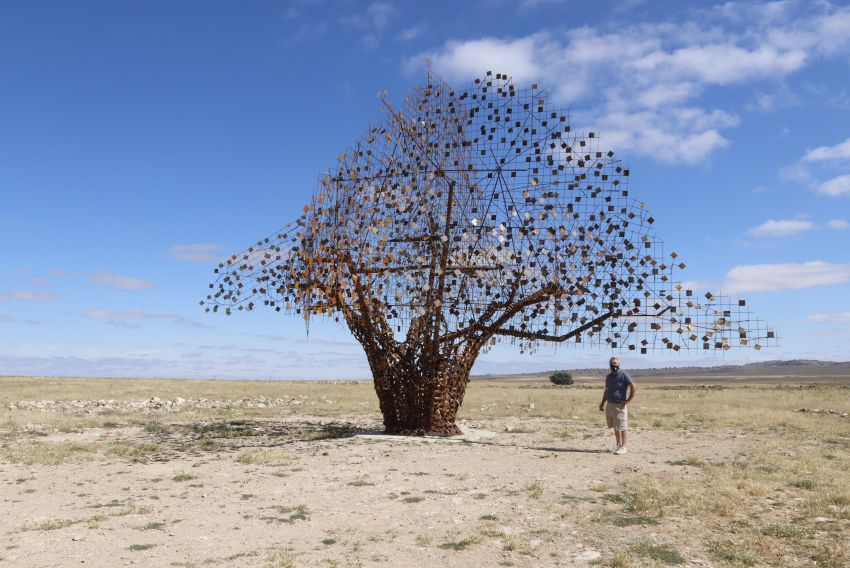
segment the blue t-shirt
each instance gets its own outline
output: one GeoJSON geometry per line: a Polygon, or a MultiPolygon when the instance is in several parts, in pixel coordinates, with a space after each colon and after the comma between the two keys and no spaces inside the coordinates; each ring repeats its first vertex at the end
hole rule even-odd
{"type": "Polygon", "coordinates": [[[609,373],[606,377],[605,386],[606,384],[606,398],[608,402],[615,403],[620,403],[628,399],[628,385],[634,383],[633,379],[625,372],[621,370],[609,373]]]}

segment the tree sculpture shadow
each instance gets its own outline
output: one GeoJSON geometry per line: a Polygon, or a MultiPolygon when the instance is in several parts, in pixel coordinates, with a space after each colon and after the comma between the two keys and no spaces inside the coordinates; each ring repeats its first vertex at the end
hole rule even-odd
{"type": "Polygon", "coordinates": [[[454,435],[460,432],[455,422],[475,360],[497,341],[513,342],[531,353],[540,342],[581,344],[636,353],[692,351],[722,352],[735,347],[761,348],[775,343],[775,335],[764,322],[752,317],[744,302],[708,293],[701,299],[677,282],[677,271],[686,267],[675,252],[666,253],[653,228],[655,220],[643,203],[629,195],[629,169],[592,133],[573,132],[566,113],[550,104],[537,84],[519,90],[506,75],[490,73],[458,92],[429,70],[427,79],[397,108],[382,96],[385,118],[338,157],[338,164],[322,175],[312,198],[296,221],[220,265],[205,304],[208,311],[249,311],[259,306],[304,318],[327,317],[344,323],[366,351],[387,433],[454,435]]]}
{"type": "Polygon", "coordinates": [[[606,450],[600,449],[576,448],[572,447],[539,447],[535,446],[533,447],[525,447],[525,449],[543,451],[558,453],[580,453],[603,454],[610,453],[606,450]]]}
{"type": "Polygon", "coordinates": [[[359,434],[373,434],[378,432],[374,429],[358,427],[346,422],[332,422],[328,423],[306,420],[284,422],[272,419],[230,419],[226,420],[207,420],[191,422],[160,423],[142,436],[143,441],[155,443],[158,449],[146,457],[155,460],[166,460],[187,454],[200,455],[213,451],[230,451],[254,448],[276,448],[298,444],[354,437],[359,434]]]}

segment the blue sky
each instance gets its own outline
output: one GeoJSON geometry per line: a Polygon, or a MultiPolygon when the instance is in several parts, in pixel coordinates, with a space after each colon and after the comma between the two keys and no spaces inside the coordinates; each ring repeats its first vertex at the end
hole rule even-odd
{"type": "MultiPolygon", "coordinates": [[[[657,234],[689,264],[684,274],[695,287],[747,297],[752,310],[779,330],[781,347],[760,352],[734,351],[710,360],[698,355],[624,357],[624,367],[709,364],[785,358],[850,359],[850,63],[850,7],[843,3],[786,1],[766,3],[596,2],[542,0],[399,3],[316,0],[299,2],[7,2],[0,4],[0,245],[0,374],[308,378],[369,377],[365,357],[345,329],[315,321],[307,339],[302,321],[261,311],[229,317],[206,315],[199,306],[217,260],[242,249],[296,217],[313,190],[317,176],[382,113],[375,93],[384,90],[397,102],[422,78],[426,58],[446,80],[460,86],[489,70],[509,74],[519,86],[536,80],[549,90],[551,100],[571,109],[574,128],[592,129],[631,166],[631,191],[655,213],[657,234]]],[[[478,361],[476,373],[601,366],[608,353],[586,349],[544,347],[531,357],[499,346],[478,361]]]]}

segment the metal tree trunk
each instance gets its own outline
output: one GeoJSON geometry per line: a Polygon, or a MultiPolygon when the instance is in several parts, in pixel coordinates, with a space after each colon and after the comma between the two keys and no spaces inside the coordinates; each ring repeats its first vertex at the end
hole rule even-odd
{"type": "Polygon", "coordinates": [[[425,350],[404,346],[401,356],[379,352],[367,353],[374,380],[374,385],[383,417],[386,434],[454,436],[461,433],[455,421],[464,396],[474,358],[469,355],[458,357],[450,348],[448,353],[431,350],[425,350]]]}

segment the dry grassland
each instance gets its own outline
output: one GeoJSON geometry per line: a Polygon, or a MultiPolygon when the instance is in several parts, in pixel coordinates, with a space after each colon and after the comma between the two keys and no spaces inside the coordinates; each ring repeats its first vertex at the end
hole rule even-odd
{"type": "Polygon", "coordinates": [[[604,452],[613,440],[597,407],[601,392],[598,386],[553,387],[543,382],[472,382],[460,415],[472,432],[462,440],[429,440],[381,437],[376,398],[369,383],[252,382],[163,380],[0,378],[0,500],[0,565],[17,566],[305,566],[850,566],[850,389],[845,385],[734,385],[722,390],[644,384],[632,406],[630,454],[620,457],[604,452]]]}

